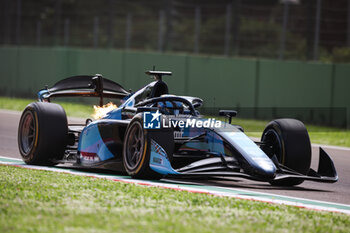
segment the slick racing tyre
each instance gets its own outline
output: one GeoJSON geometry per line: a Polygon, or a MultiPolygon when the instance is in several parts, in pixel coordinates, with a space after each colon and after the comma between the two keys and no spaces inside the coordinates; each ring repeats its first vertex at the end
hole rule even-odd
{"type": "Polygon", "coordinates": [[[150,153],[150,142],[147,131],[143,128],[143,124],[142,119],[140,115],[136,115],[132,120],[128,126],[124,139],[123,154],[123,163],[126,170],[128,174],[134,178],[149,179],[160,179],[161,175],[155,172],[149,167],[150,153]]]}
{"type": "MultiPolygon", "coordinates": [[[[265,143],[260,147],[269,157],[276,156],[279,163],[295,171],[304,175],[307,175],[310,168],[311,160],[311,146],[309,136],[304,124],[300,121],[293,119],[278,119],[270,122],[266,127],[262,135],[261,141],[265,143]]],[[[269,182],[273,185],[284,186],[291,186],[301,184],[303,180],[290,178],[290,179],[269,182]]]]}
{"type": "Polygon", "coordinates": [[[59,104],[40,102],[35,102],[28,105],[23,112],[19,122],[18,135],[18,144],[20,153],[25,163],[35,165],[55,165],[54,160],[62,159],[66,147],[68,131],[68,127],[66,114],[63,108],[59,104]]]}
{"type": "Polygon", "coordinates": [[[168,153],[168,154],[172,153],[173,147],[168,146],[173,144],[173,131],[167,131],[160,129],[152,130],[156,132],[151,132],[143,128],[142,114],[137,114],[131,121],[126,131],[124,139],[123,152],[123,161],[124,167],[128,174],[134,178],[147,179],[154,179],[154,180],[162,178],[162,175],[152,170],[149,165],[150,161],[151,145],[151,138],[155,139],[168,153]],[[161,140],[158,139],[161,137],[161,140]]]}

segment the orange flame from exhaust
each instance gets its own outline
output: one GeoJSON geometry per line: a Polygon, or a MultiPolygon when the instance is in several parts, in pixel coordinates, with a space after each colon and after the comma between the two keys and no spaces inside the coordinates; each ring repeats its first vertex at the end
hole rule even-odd
{"type": "Polygon", "coordinates": [[[110,102],[106,104],[101,107],[99,106],[94,105],[93,107],[94,109],[94,113],[92,115],[93,118],[96,119],[100,119],[106,116],[106,114],[112,110],[117,108],[117,105],[116,105],[111,102],[110,102]]]}

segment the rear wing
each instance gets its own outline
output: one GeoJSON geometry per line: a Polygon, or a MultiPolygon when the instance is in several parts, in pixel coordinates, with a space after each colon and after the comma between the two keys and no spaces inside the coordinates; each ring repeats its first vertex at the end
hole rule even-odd
{"type": "Polygon", "coordinates": [[[44,89],[39,91],[38,95],[39,101],[43,101],[50,102],[50,97],[66,97],[73,96],[96,97],[100,97],[100,106],[103,106],[103,97],[112,98],[122,98],[129,95],[130,93],[124,89],[121,85],[111,80],[102,77],[102,75],[97,74],[94,76],[86,75],[76,76],[70,77],[62,80],[56,83],[53,87],[44,89]]]}

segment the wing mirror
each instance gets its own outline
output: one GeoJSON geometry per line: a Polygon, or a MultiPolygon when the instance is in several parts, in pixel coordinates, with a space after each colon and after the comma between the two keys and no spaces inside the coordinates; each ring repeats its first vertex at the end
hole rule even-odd
{"type": "Polygon", "coordinates": [[[219,110],[219,114],[220,116],[224,116],[228,118],[229,120],[229,124],[231,124],[232,118],[233,116],[234,118],[237,114],[237,111],[233,110],[219,110]]]}

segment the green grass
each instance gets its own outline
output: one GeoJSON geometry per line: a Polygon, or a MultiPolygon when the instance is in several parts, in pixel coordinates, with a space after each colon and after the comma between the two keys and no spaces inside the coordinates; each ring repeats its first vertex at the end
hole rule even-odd
{"type": "MultiPolygon", "coordinates": [[[[335,128],[318,126],[310,125],[306,125],[312,142],[313,143],[339,146],[350,147],[350,130],[344,130],[335,128]]],[[[243,126],[248,136],[260,138],[261,134],[265,127],[268,122],[269,121],[234,118],[233,120],[233,124],[237,124],[243,126]]],[[[63,102],[55,102],[62,105],[66,111],[68,116],[81,117],[86,118],[90,118],[92,113],[93,113],[93,109],[91,105],[63,102]]],[[[27,99],[0,97],[0,109],[10,109],[14,110],[23,111],[27,104],[36,100],[27,99]]],[[[224,120],[223,118],[220,119],[224,120]]]]}
{"type": "MultiPolygon", "coordinates": [[[[55,101],[55,103],[62,105],[66,112],[68,116],[90,118],[92,113],[93,113],[93,107],[90,105],[75,103],[65,102],[55,101]]],[[[32,99],[13,98],[5,97],[0,97],[0,109],[7,109],[12,110],[23,111],[25,108],[29,103],[37,101],[38,100],[32,99]]]]}
{"type": "Polygon", "coordinates": [[[216,232],[341,232],[348,232],[350,224],[350,216],[343,214],[308,210],[295,207],[258,202],[179,191],[114,182],[107,180],[76,176],[66,174],[4,166],[0,166],[0,232],[110,232],[216,232]]]}

